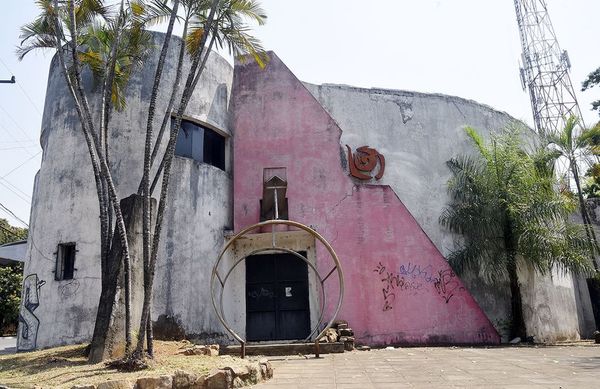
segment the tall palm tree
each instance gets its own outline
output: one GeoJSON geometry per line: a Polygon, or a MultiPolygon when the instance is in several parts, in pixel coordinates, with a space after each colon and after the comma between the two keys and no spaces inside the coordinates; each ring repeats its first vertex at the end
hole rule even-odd
{"type": "MultiPolygon", "coordinates": [[[[152,328],[150,324],[150,310],[152,298],[154,276],[164,213],[166,207],[171,171],[171,166],[182,118],[195,88],[199,81],[215,42],[219,48],[228,48],[230,53],[237,57],[249,54],[259,65],[264,67],[267,57],[259,41],[249,34],[250,28],[247,21],[251,20],[261,25],[265,23],[266,16],[257,0],[182,0],[181,4],[184,10],[184,41],[191,60],[191,65],[171,127],[167,146],[154,179],[150,183],[150,171],[165,128],[171,116],[170,109],[165,113],[163,124],[152,152],[151,138],[147,137],[143,178],[140,184],[140,191],[144,196],[144,231],[145,267],[144,300],[136,350],[136,357],[142,357],[144,338],[147,332],[148,355],[152,355],[152,328]],[[150,232],[150,197],[160,176],[162,178],[161,189],[151,247],[149,244],[150,232]]],[[[176,80],[180,77],[183,58],[182,45],[177,69],[176,80]]],[[[174,85],[169,109],[177,91],[174,85]]]]}
{"type": "Polygon", "coordinates": [[[518,279],[518,267],[529,266],[544,274],[556,266],[566,271],[584,272],[589,271],[589,246],[580,226],[569,223],[568,216],[575,206],[572,201],[554,190],[555,179],[552,170],[552,158],[546,150],[530,154],[523,149],[519,130],[510,128],[492,137],[487,144],[475,130],[468,128],[467,133],[477,152],[476,156],[461,156],[446,162],[453,174],[447,185],[451,200],[440,217],[440,223],[451,231],[461,235],[462,240],[447,259],[458,273],[467,270],[475,271],[487,281],[508,279],[510,287],[512,319],[510,333],[511,337],[527,337],[523,315],[520,285],[518,279]]]}
{"type": "MultiPolygon", "coordinates": [[[[596,126],[590,129],[585,129],[579,134],[576,133],[580,119],[572,115],[567,121],[565,126],[560,133],[548,134],[546,136],[549,147],[556,152],[557,158],[563,158],[567,161],[569,171],[572,175],[575,183],[580,212],[588,238],[596,251],[596,254],[600,254],[600,248],[598,244],[594,230],[592,226],[583,195],[579,168],[578,164],[591,155],[598,154],[598,143],[597,141],[600,137],[600,126],[596,126]]],[[[599,269],[592,255],[592,262],[596,270],[599,269]]]]}
{"type": "Polygon", "coordinates": [[[131,307],[130,296],[131,282],[129,245],[124,217],[120,205],[120,199],[115,186],[110,168],[107,138],[110,111],[114,108],[122,109],[125,104],[123,91],[134,67],[139,64],[147,49],[147,38],[143,31],[143,26],[137,21],[135,3],[122,1],[118,7],[108,7],[100,0],[37,0],[41,13],[35,20],[22,28],[22,42],[17,54],[21,58],[35,49],[51,49],[56,50],[58,60],[68,88],[72,96],[86,142],[94,174],[100,209],[101,263],[102,290],[95,331],[96,336],[99,322],[104,323],[104,332],[108,332],[108,324],[113,305],[121,258],[123,262],[125,299],[125,337],[127,354],[131,351],[131,307]],[[99,126],[93,119],[88,100],[88,92],[84,88],[81,73],[84,68],[90,69],[100,87],[100,94],[102,98],[100,121],[99,126]],[[113,213],[117,232],[119,249],[111,256],[113,213]]]}
{"type": "Polygon", "coordinates": [[[120,1],[119,6],[106,6],[102,0],[37,0],[42,13],[36,20],[23,28],[22,45],[18,53],[22,57],[33,49],[46,48],[55,49],[78,113],[92,162],[100,206],[102,290],[92,345],[104,342],[108,328],[108,321],[98,319],[111,316],[114,289],[107,286],[115,284],[119,274],[115,266],[109,266],[109,252],[114,248],[111,244],[113,211],[123,253],[123,269],[125,278],[126,342],[127,356],[131,351],[131,328],[129,244],[118,197],[111,175],[108,141],[108,131],[111,111],[125,108],[124,91],[131,73],[147,52],[148,37],[144,28],[151,23],[168,21],[167,33],[164,39],[155,75],[148,113],[146,141],[144,147],[144,166],[138,192],[143,196],[143,216],[144,300],[135,358],[141,358],[144,335],[148,333],[148,351],[152,355],[152,337],[149,317],[153,280],[164,211],[166,206],[171,164],[182,117],[203,71],[213,46],[227,49],[235,56],[249,54],[263,67],[267,59],[259,41],[250,35],[248,20],[263,24],[266,17],[257,0],[174,0],[120,1]],[[157,139],[152,146],[155,105],[166,55],[174,25],[178,21],[184,21],[184,39],[179,51],[176,79],[157,139]],[[93,121],[80,73],[84,67],[90,69],[100,89],[101,102],[100,124],[93,121]],[[171,113],[177,97],[186,50],[192,63],[176,111],[175,120],[171,122],[171,113]],[[151,237],[150,199],[159,178],[163,178],[153,237],[151,237]],[[166,150],[154,179],[149,179],[167,124],[172,122],[166,150]],[[183,9],[183,17],[178,10],[180,4],[183,9]]]}

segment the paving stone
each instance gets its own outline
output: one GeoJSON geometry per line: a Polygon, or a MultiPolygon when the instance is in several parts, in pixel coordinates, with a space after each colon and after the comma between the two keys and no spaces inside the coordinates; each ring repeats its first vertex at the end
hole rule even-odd
{"type": "Polygon", "coordinates": [[[341,354],[329,354],[320,359],[308,359],[290,356],[271,361],[275,370],[275,377],[271,380],[256,387],[265,389],[283,387],[290,388],[332,388],[336,389],[357,387],[366,388],[429,388],[433,387],[456,388],[529,388],[597,388],[600,381],[600,347],[590,343],[585,346],[555,347],[465,348],[454,347],[438,348],[402,348],[391,350],[379,349],[366,353],[357,351],[341,354]]]}

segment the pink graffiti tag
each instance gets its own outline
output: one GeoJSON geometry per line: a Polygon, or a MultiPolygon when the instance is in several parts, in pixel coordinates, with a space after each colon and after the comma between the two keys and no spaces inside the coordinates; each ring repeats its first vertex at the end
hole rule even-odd
{"type": "Polygon", "coordinates": [[[379,172],[373,177],[377,180],[381,179],[385,170],[385,160],[384,156],[374,149],[367,146],[362,146],[356,149],[356,153],[353,155],[350,146],[346,145],[348,152],[348,161],[351,176],[363,180],[370,180],[372,176],[362,172],[372,173],[379,161],[379,172]]]}

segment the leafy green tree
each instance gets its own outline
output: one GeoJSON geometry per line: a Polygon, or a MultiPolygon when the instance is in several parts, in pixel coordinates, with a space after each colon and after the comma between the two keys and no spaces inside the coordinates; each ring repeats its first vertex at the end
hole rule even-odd
{"type": "Polygon", "coordinates": [[[26,228],[22,228],[11,226],[6,219],[0,219],[0,245],[17,241],[27,239],[28,230],[26,228]]]}
{"type": "MultiPolygon", "coordinates": [[[[589,74],[585,81],[582,84],[582,91],[585,91],[597,85],[600,85],[600,66],[599,68],[589,74]]],[[[597,101],[592,102],[592,110],[598,110],[600,115],[600,100],[595,100],[597,101]]]]}
{"type": "Polygon", "coordinates": [[[21,263],[20,265],[0,266],[0,336],[5,335],[11,335],[15,333],[17,328],[20,303],[23,267],[21,263]]]}
{"type": "Polygon", "coordinates": [[[447,259],[458,273],[468,270],[475,271],[488,282],[504,279],[509,281],[511,301],[511,337],[526,337],[518,272],[520,267],[532,267],[544,275],[555,266],[565,271],[584,272],[592,271],[589,260],[590,246],[581,226],[569,223],[568,216],[576,208],[573,201],[555,190],[556,182],[552,167],[553,155],[544,149],[533,153],[525,151],[521,138],[521,131],[512,127],[491,136],[491,141],[486,143],[474,129],[468,127],[466,131],[474,145],[478,155],[456,157],[446,163],[453,174],[447,185],[451,201],[440,217],[441,224],[462,237],[456,248],[447,259]]]}
{"type": "MultiPolygon", "coordinates": [[[[18,322],[18,316],[20,304],[20,300],[23,268],[22,264],[7,266],[0,266],[0,336],[4,334],[13,334],[16,330],[18,322]]],[[[0,245],[26,239],[28,231],[26,228],[20,228],[11,226],[6,219],[0,219],[0,245]]]]}
{"type": "Polygon", "coordinates": [[[600,198],[600,163],[595,163],[589,168],[584,177],[583,187],[582,191],[585,197],[589,199],[592,198],[600,198]]]}

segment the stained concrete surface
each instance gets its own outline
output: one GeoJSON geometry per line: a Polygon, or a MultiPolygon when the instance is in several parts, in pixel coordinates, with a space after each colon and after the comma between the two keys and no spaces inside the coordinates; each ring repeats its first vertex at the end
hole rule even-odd
{"type": "Polygon", "coordinates": [[[586,344],[572,346],[469,348],[450,347],[436,348],[406,348],[357,351],[341,354],[330,354],[316,360],[313,356],[290,356],[271,359],[274,369],[274,378],[267,383],[256,385],[256,389],[333,388],[339,389],[346,388],[368,389],[373,388],[520,388],[600,388],[600,346],[586,344]]]}
{"type": "Polygon", "coordinates": [[[0,355],[4,354],[8,354],[15,353],[16,351],[16,337],[0,337],[0,355]]]}

